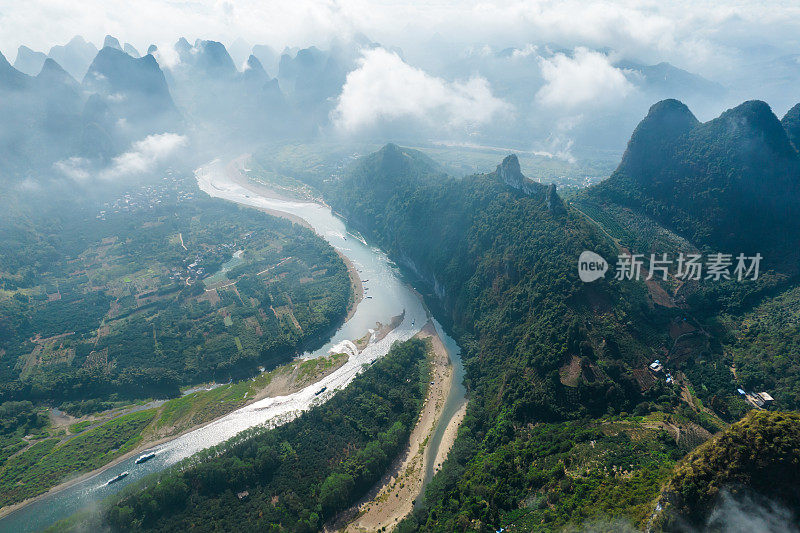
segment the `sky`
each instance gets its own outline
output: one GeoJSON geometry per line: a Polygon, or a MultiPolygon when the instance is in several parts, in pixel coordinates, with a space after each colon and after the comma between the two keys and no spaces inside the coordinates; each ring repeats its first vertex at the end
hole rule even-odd
{"type": "Polygon", "coordinates": [[[626,56],[649,62],[666,61],[710,77],[722,77],[737,68],[744,49],[749,53],[797,51],[800,44],[800,1],[636,1],[529,0],[500,2],[467,0],[459,1],[273,0],[204,0],[188,1],[166,0],[27,0],[0,0],[0,50],[12,60],[20,43],[45,52],[54,44],[63,44],[77,33],[99,45],[107,32],[143,51],[150,43],[173,44],[178,37],[213,39],[229,43],[240,36],[252,44],[267,44],[281,51],[285,46],[324,45],[334,38],[347,38],[359,32],[386,45],[400,47],[409,55],[425,56],[430,39],[456,46],[483,42],[496,47],[519,46],[529,42],[552,43],[566,47],[608,48],[626,56]]]}
{"type": "MultiPolygon", "coordinates": [[[[78,34],[100,46],[108,33],[144,52],[150,44],[158,44],[161,67],[172,68],[178,56],[171,49],[177,38],[218,40],[229,46],[239,38],[251,45],[265,44],[277,51],[314,45],[324,49],[335,41],[346,42],[363,35],[382,47],[361,49],[330,112],[331,133],[376,137],[413,133],[440,140],[490,139],[499,143],[513,141],[528,147],[572,158],[570,147],[585,144],[622,150],[632,129],[656,99],[639,85],[635,74],[620,62],[651,65],[664,61],[720,84],[725,96],[713,100],[687,102],[700,120],[709,120],[727,108],[754,97],[768,102],[779,117],[800,99],[800,59],[800,1],[662,0],[431,0],[420,2],[401,0],[123,0],[0,0],[0,51],[13,63],[19,44],[44,52],[78,34]],[[510,57],[498,52],[513,47],[510,57]]],[[[123,173],[126,165],[147,165],[157,158],[142,145],[117,163],[123,173]]],[[[70,161],[66,171],[84,173],[82,161],[70,161]]],[[[151,141],[179,148],[180,140],[163,138],[151,141]]]]}

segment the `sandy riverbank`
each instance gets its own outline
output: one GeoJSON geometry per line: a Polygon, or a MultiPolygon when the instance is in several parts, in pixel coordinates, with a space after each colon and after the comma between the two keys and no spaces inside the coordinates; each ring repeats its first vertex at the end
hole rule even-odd
{"type": "Polygon", "coordinates": [[[435,458],[428,457],[429,442],[441,417],[445,403],[453,383],[453,368],[447,352],[432,323],[428,323],[415,337],[429,340],[432,351],[431,358],[431,381],[422,411],[410,436],[408,447],[373,490],[360,502],[341,515],[327,531],[358,532],[370,532],[393,529],[395,525],[412,511],[415,501],[420,495],[429,461],[440,461],[444,459],[452,446],[458,426],[463,418],[464,406],[448,425],[439,452],[435,458]]]}

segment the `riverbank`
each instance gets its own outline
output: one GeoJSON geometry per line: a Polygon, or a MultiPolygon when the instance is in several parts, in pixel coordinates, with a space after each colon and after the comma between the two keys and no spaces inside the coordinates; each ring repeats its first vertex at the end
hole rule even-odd
{"type": "MultiPolygon", "coordinates": [[[[139,466],[133,466],[133,458],[117,463],[104,474],[47,497],[3,518],[0,527],[1,532],[24,533],[38,531],[81,510],[93,505],[146,475],[163,470],[198,451],[220,443],[246,429],[263,424],[278,424],[292,419],[300,413],[329,398],[345,387],[364,367],[386,354],[393,342],[410,339],[428,319],[423,303],[410,287],[398,277],[394,268],[383,253],[355,238],[351,239],[341,219],[332,215],[329,209],[297,200],[285,201],[263,198],[232,182],[225,173],[228,161],[215,161],[197,170],[196,175],[200,189],[211,195],[247,207],[262,206],[289,212],[308,220],[316,232],[344,254],[363,272],[362,276],[371,280],[369,293],[373,298],[359,306],[357,312],[338,330],[325,348],[320,348],[309,354],[310,358],[324,357],[330,348],[362,338],[367,330],[372,330],[369,344],[350,351],[348,361],[318,384],[289,395],[261,400],[253,405],[236,410],[217,420],[159,445],[157,458],[139,466]],[[132,474],[124,481],[109,488],[99,482],[128,469],[132,474]],[[315,394],[323,384],[328,391],[322,396],[315,394]]],[[[457,379],[452,390],[457,390],[461,381],[458,346],[445,333],[439,330],[445,346],[454,359],[457,379]]],[[[448,406],[451,402],[447,399],[444,416],[450,417],[448,406]]],[[[441,427],[437,427],[433,440],[438,442],[437,436],[441,427]]]]}
{"type": "MultiPolygon", "coordinates": [[[[295,198],[292,198],[270,187],[255,182],[245,175],[243,168],[252,155],[245,154],[229,162],[225,168],[226,177],[232,182],[249,191],[255,195],[267,198],[286,201],[299,201],[295,198]]],[[[363,284],[353,263],[340,250],[335,250],[337,254],[343,261],[347,267],[354,296],[354,300],[349,307],[345,322],[351,318],[355,312],[358,305],[364,298],[364,291],[363,284]]],[[[312,226],[303,218],[287,212],[261,207],[254,208],[271,215],[289,220],[294,223],[313,230],[312,226]]],[[[324,204],[309,199],[305,202],[324,204]]]]}
{"type": "Polygon", "coordinates": [[[411,433],[408,446],[375,488],[360,502],[338,517],[334,524],[325,530],[354,533],[390,530],[413,510],[414,503],[421,493],[430,461],[443,460],[452,446],[458,426],[463,418],[463,414],[452,419],[449,424],[443,440],[435,457],[430,457],[430,441],[443,413],[446,400],[450,393],[454,377],[453,366],[446,349],[433,324],[430,320],[415,337],[428,341],[430,348],[430,386],[417,422],[411,433]]]}
{"type": "Polygon", "coordinates": [[[266,398],[283,396],[297,392],[323,379],[337,370],[348,361],[347,354],[333,354],[326,358],[304,360],[298,359],[250,380],[206,390],[199,390],[183,397],[161,402],[152,422],[142,432],[143,440],[135,448],[95,469],[62,482],[36,496],[0,509],[0,518],[45,497],[55,494],[93,477],[142,452],[214,423],[231,412],[266,398]],[[215,408],[211,411],[202,411],[209,405],[215,408]],[[182,413],[177,418],[169,416],[175,412],[182,413]],[[241,400],[231,399],[241,395],[246,386],[241,400]]]}

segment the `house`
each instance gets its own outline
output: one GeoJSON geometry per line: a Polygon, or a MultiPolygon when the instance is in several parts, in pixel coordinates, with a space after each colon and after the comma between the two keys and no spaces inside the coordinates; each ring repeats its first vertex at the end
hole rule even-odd
{"type": "Polygon", "coordinates": [[[239,492],[238,491],[237,496],[239,500],[243,500],[247,498],[249,496],[249,492],[245,490],[246,491],[239,492]]]}
{"type": "Polygon", "coordinates": [[[653,373],[658,374],[662,372],[663,370],[663,365],[659,362],[661,361],[657,360],[655,361],[649,365],[649,368],[653,373]]]}
{"type": "Polygon", "coordinates": [[[766,409],[771,406],[774,401],[774,399],[769,393],[765,392],[761,392],[754,395],[762,400],[762,407],[766,409]]]}
{"type": "Polygon", "coordinates": [[[746,400],[753,405],[758,408],[765,409],[769,408],[772,404],[774,400],[770,394],[766,392],[762,392],[758,393],[747,393],[745,396],[746,400]]]}

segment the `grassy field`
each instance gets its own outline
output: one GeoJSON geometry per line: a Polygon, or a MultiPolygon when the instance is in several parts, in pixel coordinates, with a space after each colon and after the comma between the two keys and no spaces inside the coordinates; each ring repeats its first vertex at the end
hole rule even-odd
{"type": "Polygon", "coordinates": [[[68,425],[70,435],[66,435],[63,427],[51,427],[36,436],[39,440],[33,441],[20,439],[4,447],[0,475],[0,507],[12,504],[37,495],[66,480],[100,467],[146,443],[175,435],[224,415],[244,405],[277,378],[281,378],[283,387],[294,390],[310,384],[347,362],[347,354],[334,354],[327,357],[295,361],[259,375],[251,379],[215,387],[208,390],[202,389],[165,402],[160,406],[119,415],[127,410],[140,408],[137,404],[101,413],[68,425]]]}
{"type": "Polygon", "coordinates": [[[41,494],[64,479],[70,473],[79,473],[91,471],[134,449],[142,439],[142,430],[152,421],[156,414],[156,409],[149,409],[118,417],[98,427],[67,440],[52,438],[40,441],[6,461],[0,470],[0,505],[5,506],[41,494]]]}

